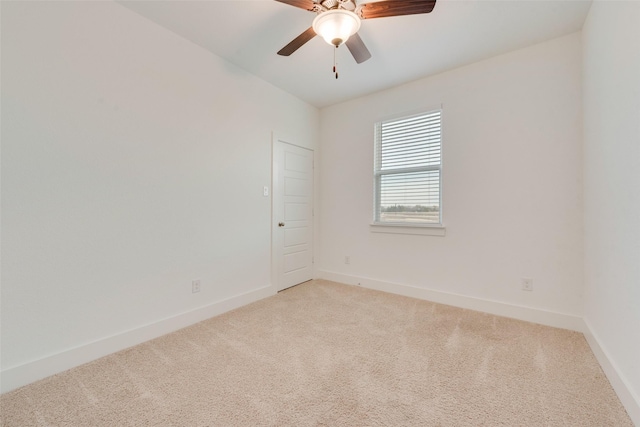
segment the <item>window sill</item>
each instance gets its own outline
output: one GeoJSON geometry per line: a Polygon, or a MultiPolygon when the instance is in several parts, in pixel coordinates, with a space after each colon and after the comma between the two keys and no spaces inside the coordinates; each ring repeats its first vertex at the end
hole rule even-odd
{"type": "Polygon", "coordinates": [[[370,223],[370,231],[377,233],[401,234],[418,235],[440,236],[442,237],[446,235],[446,228],[442,225],[416,225],[396,224],[392,224],[370,223]]]}

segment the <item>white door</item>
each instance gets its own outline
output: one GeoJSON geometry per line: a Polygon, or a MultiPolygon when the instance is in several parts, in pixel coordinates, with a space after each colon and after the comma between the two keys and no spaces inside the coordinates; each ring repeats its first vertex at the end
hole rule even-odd
{"type": "Polygon", "coordinates": [[[313,279],[313,151],[292,144],[274,135],[273,143],[273,283],[279,291],[309,280],[313,279]]]}

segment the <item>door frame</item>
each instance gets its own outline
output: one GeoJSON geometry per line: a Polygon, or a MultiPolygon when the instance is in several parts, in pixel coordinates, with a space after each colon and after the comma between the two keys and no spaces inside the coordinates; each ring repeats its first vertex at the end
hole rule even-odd
{"type": "Polygon", "coordinates": [[[311,239],[310,248],[312,256],[312,274],[315,278],[315,195],[315,161],[316,161],[314,149],[290,142],[293,141],[280,133],[272,132],[271,155],[272,164],[271,183],[271,282],[271,286],[278,292],[281,290],[279,284],[280,281],[279,260],[277,259],[278,249],[282,233],[279,234],[278,219],[277,217],[278,213],[277,198],[279,194],[279,186],[281,178],[278,174],[279,172],[279,159],[275,156],[276,144],[281,143],[286,144],[310,151],[313,155],[311,193],[312,214],[311,219],[311,239]]]}

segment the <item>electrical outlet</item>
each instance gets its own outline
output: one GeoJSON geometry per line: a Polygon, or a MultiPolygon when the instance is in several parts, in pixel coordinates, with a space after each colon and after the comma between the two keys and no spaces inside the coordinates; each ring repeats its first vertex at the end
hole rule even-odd
{"type": "Polygon", "coordinates": [[[344,261],[344,263],[348,265],[349,263],[350,265],[350,256],[345,256],[344,261]]]}
{"type": "Polygon", "coordinates": [[[266,186],[264,186],[263,189],[263,196],[265,196],[265,197],[269,195],[269,188],[266,186]]]}
{"type": "Polygon", "coordinates": [[[531,278],[522,278],[521,281],[522,290],[525,291],[533,291],[533,279],[531,278]]]}
{"type": "Polygon", "coordinates": [[[201,287],[201,283],[200,280],[193,280],[192,283],[192,293],[195,293],[200,292],[201,287]]]}

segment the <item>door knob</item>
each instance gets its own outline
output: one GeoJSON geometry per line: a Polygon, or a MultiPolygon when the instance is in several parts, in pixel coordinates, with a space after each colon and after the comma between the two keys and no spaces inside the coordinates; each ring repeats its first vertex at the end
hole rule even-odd
{"type": "Polygon", "coordinates": [[[278,225],[280,227],[284,227],[285,225],[285,223],[283,222],[279,222],[278,225]]]}

